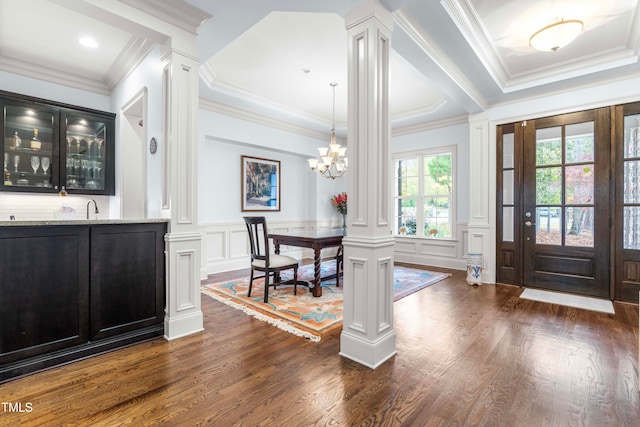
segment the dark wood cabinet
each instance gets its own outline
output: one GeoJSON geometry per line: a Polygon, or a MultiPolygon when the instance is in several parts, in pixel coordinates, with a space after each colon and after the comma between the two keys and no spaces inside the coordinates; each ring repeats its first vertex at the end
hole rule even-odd
{"type": "Polygon", "coordinates": [[[0,382],[43,369],[162,335],[164,331],[165,281],[164,238],[167,228],[166,222],[90,224],[78,225],[0,226],[0,382]]]}
{"type": "Polygon", "coordinates": [[[91,299],[91,339],[98,339],[162,323],[164,312],[164,241],[165,227],[160,227],[156,224],[136,224],[130,225],[100,225],[91,227],[91,285],[90,289],[91,299]]]}
{"type": "Polygon", "coordinates": [[[55,102],[8,92],[0,91],[0,107],[2,111],[0,126],[3,137],[1,142],[4,159],[3,178],[0,182],[0,191],[42,193],[60,192],[63,187],[70,194],[115,195],[114,174],[115,114],[55,102]]]}
{"type": "Polygon", "coordinates": [[[89,277],[89,227],[68,226],[64,227],[12,227],[0,231],[0,365],[87,342],[89,333],[88,327],[89,277]]]}

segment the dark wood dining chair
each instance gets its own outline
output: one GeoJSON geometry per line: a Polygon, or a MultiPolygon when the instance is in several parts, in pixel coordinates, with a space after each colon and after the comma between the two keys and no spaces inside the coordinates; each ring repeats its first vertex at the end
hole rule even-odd
{"type": "Polygon", "coordinates": [[[338,248],[335,259],[336,263],[336,286],[339,287],[340,285],[340,279],[342,275],[343,269],[343,262],[344,258],[343,251],[343,247],[341,244],[338,248]]]}
{"type": "Polygon", "coordinates": [[[244,217],[250,241],[251,259],[251,269],[248,296],[250,297],[254,279],[264,277],[264,302],[268,303],[268,287],[287,284],[293,284],[294,288],[294,295],[297,295],[297,279],[298,261],[294,258],[277,254],[271,254],[265,217],[244,217]],[[280,273],[285,270],[293,269],[293,280],[280,281],[280,273]],[[264,276],[254,276],[255,271],[263,272],[264,276]],[[270,277],[273,276],[273,282],[269,283],[270,277]]]}

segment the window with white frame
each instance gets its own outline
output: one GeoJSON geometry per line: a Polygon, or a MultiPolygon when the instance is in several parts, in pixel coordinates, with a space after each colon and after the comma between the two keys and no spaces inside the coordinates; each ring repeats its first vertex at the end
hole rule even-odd
{"type": "Polygon", "coordinates": [[[393,190],[394,220],[393,230],[395,234],[423,237],[445,238],[450,239],[454,234],[453,225],[455,221],[454,197],[455,191],[455,146],[448,146],[416,152],[393,154],[394,174],[393,190]]]}

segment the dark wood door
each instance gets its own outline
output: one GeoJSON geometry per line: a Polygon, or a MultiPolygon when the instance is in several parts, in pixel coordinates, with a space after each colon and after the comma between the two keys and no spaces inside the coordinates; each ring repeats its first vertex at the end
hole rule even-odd
{"type": "Polygon", "coordinates": [[[615,267],[615,298],[619,300],[628,301],[637,303],[640,289],[640,103],[634,103],[614,107],[614,135],[617,142],[615,146],[615,225],[614,229],[615,267]]]}
{"type": "Polygon", "coordinates": [[[523,284],[527,286],[606,298],[610,297],[609,267],[610,229],[610,108],[599,109],[527,121],[524,126],[522,151],[523,191],[521,217],[516,220],[520,222],[522,232],[523,284]]]}

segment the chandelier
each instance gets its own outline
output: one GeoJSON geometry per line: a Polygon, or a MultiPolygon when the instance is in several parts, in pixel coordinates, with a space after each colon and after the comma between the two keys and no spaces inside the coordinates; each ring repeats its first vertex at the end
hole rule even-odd
{"type": "Polygon", "coordinates": [[[329,83],[333,90],[333,123],[331,131],[331,140],[329,147],[319,147],[320,159],[308,159],[310,169],[319,173],[325,177],[333,179],[343,176],[346,173],[348,165],[348,160],[345,156],[346,152],[346,147],[342,147],[336,143],[335,118],[335,93],[336,82],[329,83]]]}
{"type": "Polygon", "coordinates": [[[579,34],[583,28],[583,22],[579,20],[568,20],[560,19],[560,20],[544,27],[532,35],[529,41],[531,46],[540,51],[556,51],[572,42],[579,34]]]}

